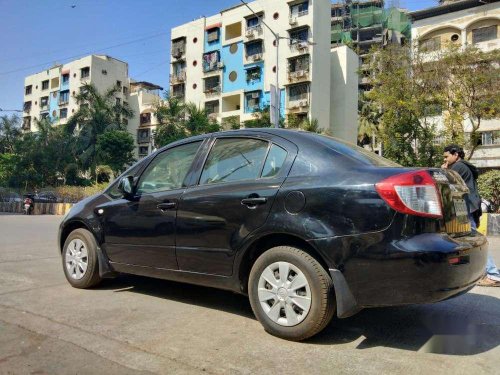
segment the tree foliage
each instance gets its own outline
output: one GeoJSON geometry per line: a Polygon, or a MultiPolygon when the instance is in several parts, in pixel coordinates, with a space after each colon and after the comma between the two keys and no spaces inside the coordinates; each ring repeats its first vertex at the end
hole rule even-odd
{"type": "Polygon", "coordinates": [[[481,197],[486,199],[492,202],[495,208],[496,206],[499,211],[500,209],[500,170],[492,170],[480,175],[478,179],[478,187],[481,197]]]}
{"type": "Polygon", "coordinates": [[[119,175],[125,168],[128,165],[135,161],[134,154],[134,140],[131,134],[126,131],[116,130],[111,130],[97,136],[97,158],[100,163],[110,167],[113,174],[119,175]]]}
{"type": "Polygon", "coordinates": [[[473,47],[462,49],[447,47],[440,51],[431,53],[409,46],[390,45],[372,50],[369,58],[373,89],[360,101],[359,116],[359,139],[361,143],[374,135],[378,137],[382,144],[384,156],[406,166],[439,166],[442,143],[452,143],[464,144],[469,160],[478,144],[480,126],[482,120],[498,117],[499,103],[498,87],[500,82],[499,61],[500,51],[483,52],[473,47]],[[442,114],[443,126],[439,125],[438,117],[442,114]]]}
{"type": "Polygon", "coordinates": [[[164,101],[157,104],[155,108],[155,114],[159,122],[154,138],[155,146],[158,148],[181,139],[192,136],[220,131],[220,126],[215,119],[209,117],[205,109],[199,107],[192,103],[185,103],[174,97],[166,97],[164,101]]]}

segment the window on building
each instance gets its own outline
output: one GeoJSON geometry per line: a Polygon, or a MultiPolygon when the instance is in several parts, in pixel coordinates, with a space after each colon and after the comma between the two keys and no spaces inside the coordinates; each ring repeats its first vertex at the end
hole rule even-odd
{"type": "Polygon", "coordinates": [[[26,112],[30,112],[32,104],[32,102],[30,101],[26,101],[28,102],[25,102],[23,108],[25,113],[26,112]]]}
{"type": "Polygon", "coordinates": [[[140,146],[139,145],[138,150],[139,157],[144,157],[148,155],[149,150],[149,146],[140,146]]]}
{"type": "Polygon", "coordinates": [[[172,88],[172,96],[178,98],[183,98],[185,94],[185,85],[183,84],[179,84],[177,85],[173,85],[172,88]]]}
{"type": "Polygon", "coordinates": [[[209,43],[218,42],[219,40],[220,29],[217,27],[215,28],[214,28],[207,30],[207,42],[209,43]]]}
{"type": "Polygon", "coordinates": [[[119,105],[121,105],[121,99],[120,98],[116,98],[116,103],[117,107],[119,105]]]}
{"type": "Polygon", "coordinates": [[[260,96],[260,91],[254,91],[245,94],[246,102],[247,102],[247,106],[246,108],[247,112],[252,112],[259,109],[261,101],[260,96]]]}
{"type": "Polygon", "coordinates": [[[46,113],[42,113],[40,117],[41,120],[46,119],[50,118],[49,117],[49,113],[47,111],[46,113]]]}
{"type": "Polygon", "coordinates": [[[62,104],[67,104],[69,101],[69,90],[65,90],[60,92],[59,102],[60,106],[62,104]]]}
{"type": "Polygon", "coordinates": [[[140,116],[140,123],[141,125],[150,124],[151,122],[151,113],[147,112],[149,113],[142,113],[140,116]]]}
{"type": "Polygon", "coordinates": [[[237,22],[226,26],[225,29],[225,40],[228,40],[239,37],[243,34],[242,33],[241,27],[242,28],[241,22],[237,22]]]}
{"type": "Polygon", "coordinates": [[[81,69],[81,73],[80,75],[81,79],[88,78],[90,75],[90,67],[85,67],[81,69]]]}
{"type": "Polygon", "coordinates": [[[205,93],[214,92],[220,92],[220,77],[218,76],[215,76],[204,79],[204,91],[205,93]]]}
{"type": "Polygon", "coordinates": [[[137,139],[138,143],[149,143],[150,139],[150,130],[148,129],[139,129],[137,135],[137,139]]]}
{"type": "Polygon", "coordinates": [[[172,56],[177,58],[182,56],[185,52],[185,49],[186,41],[185,37],[181,37],[183,38],[179,38],[172,40],[172,56]]]}
{"type": "Polygon", "coordinates": [[[302,3],[294,5],[293,5],[290,7],[291,17],[298,17],[303,16],[308,14],[309,3],[308,4],[308,1],[302,3]]]}
{"type": "Polygon", "coordinates": [[[289,59],[289,65],[288,67],[290,72],[307,71],[309,71],[310,61],[310,56],[308,55],[303,55],[296,58],[289,59]]]}
{"type": "Polygon", "coordinates": [[[40,98],[40,107],[47,107],[49,102],[49,97],[47,96],[45,96],[40,98]]]}
{"type": "Polygon", "coordinates": [[[219,113],[219,100],[215,100],[213,101],[209,101],[205,102],[205,109],[208,115],[209,114],[219,113]]]}
{"type": "Polygon", "coordinates": [[[46,90],[49,89],[49,80],[44,80],[46,81],[42,81],[42,90],[46,90]]]}
{"type": "Polygon", "coordinates": [[[309,89],[309,85],[306,83],[302,84],[300,84],[292,86],[290,86],[289,93],[289,101],[293,101],[306,100],[308,99],[309,89]]]}
{"type": "Polygon", "coordinates": [[[263,43],[260,39],[259,41],[250,42],[245,45],[247,58],[258,57],[259,59],[262,55],[263,51],[263,43]]]}
{"type": "Polygon", "coordinates": [[[493,25],[491,26],[474,29],[472,31],[472,40],[473,44],[475,44],[481,42],[497,39],[497,25],[493,25]]]}
{"type": "Polygon", "coordinates": [[[204,53],[203,56],[203,71],[205,72],[212,71],[219,68],[220,56],[220,52],[218,51],[214,51],[212,52],[204,53]]]}
{"type": "Polygon", "coordinates": [[[63,74],[62,77],[62,82],[63,84],[67,84],[69,83],[70,75],[68,74],[63,74]]]}
{"type": "Polygon", "coordinates": [[[25,117],[24,116],[23,121],[22,128],[25,130],[29,130],[31,127],[31,117],[29,116],[25,117]]]}
{"type": "Polygon", "coordinates": [[[68,109],[66,108],[62,108],[60,111],[60,119],[64,119],[67,118],[68,113],[68,109]]]}
{"type": "Polygon", "coordinates": [[[257,81],[261,79],[262,72],[261,67],[257,66],[253,67],[251,67],[246,69],[246,81],[248,82],[253,81],[257,81]]]}
{"type": "Polygon", "coordinates": [[[124,95],[128,95],[128,87],[124,86],[123,89],[123,93],[124,95]]]}
{"type": "Polygon", "coordinates": [[[426,52],[437,51],[441,49],[441,38],[439,37],[433,37],[435,38],[431,38],[424,40],[423,39],[420,43],[420,47],[423,52],[426,52]]]}
{"type": "Polygon", "coordinates": [[[119,80],[116,81],[116,85],[120,90],[122,86],[122,82],[119,80]]]}
{"type": "Polygon", "coordinates": [[[25,87],[25,95],[30,95],[32,92],[32,85],[29,85],[25,87]]]}
{"type": "Polygon", "coordinates": [[[496,145],[500,144],[500,131],[490,131],[486,132],[482,132],[481,135],[481,144],[484,145],[496,145]]]}
{"type": "Polygon", "coordinates": [[[260,25],[260,18],[258,17],[252,17],[247,19],[247,28],[249,29],[257,27],[260,25]]]}
{"type": "Polygon", "coordinates": [[[305,28],[301,28],[293,30],[289,31],[290,43],[292,45],[299,43],[307,42],[308,41],[309,33],[309,29],[310,28],[306,27],[305,28]]]}
{"type": "Polygon", "coordinates": [[[431,117],[438,116],[442,115],[443,108],[442,108],[441,104],[437,103],[431,103],[427,105],[424,110],[424,115],[428,117],[431,117]]]}

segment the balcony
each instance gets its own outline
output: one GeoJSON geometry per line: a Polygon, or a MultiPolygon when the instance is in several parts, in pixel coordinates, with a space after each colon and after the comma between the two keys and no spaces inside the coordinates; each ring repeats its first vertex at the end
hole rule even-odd
{"type": "Polygon", "coordinates": [[[31,130],[31,117],[24,117],[23,120],[22,126],[22,130],[31,130]]]}
{"type": "Polygon", "coordinates": [[[60,99],[58,103],[59,106],[67,106],[69,103],[69,99],[60,99]]]}
{"type": "Polygon", "coordinates": [[[221,86],[220,84],[215,86],[205,88],[204,92],[206,96],[215,96],[220,95],[221,91],[221,86]]]}
{"type": "Polygon", "coordinates": [[[257,62],[262,60],[263,58],[263,54],[261,53],[254,53],[256,54],[248,55],[246,56],[246,60],[249,62],[257,62]]]}
{"type": "Polygon", "coordinates": [[[176,73],[170,75],[170,80],[171,84],[176,84],[185,82],[186,78],[186,72],[187,71],[183,70],[176,73]]]}
{"type": "Polygon", "coordinates": [[[295,100],[291,100],[288,102],[287,109],[292,111],[295,112],[300,112],[307,111],[309,107],[309,100],[307,99],[297,99],[295,100]]]}
{"type": "Polygon", "coordinates": [[[249,27],[246,29],[245,36],[247,39],[248,40],[254,40],[260,38],[263,34],[263,30],[261,25],[259,25],[255,26],[249,27]]]}
{"type": "Polygon", "coordinates": [[[140,126],[149,125],[151,124],[151,113],[144,113],[140,115],[140,126]]]}
{"type": "Polygon", "coordinates": [[[309,80],[309,70],[298,70],[296,71],[289,71],[288,74],[288,79],[289,83],[301,82],[302,81],[309,80]]]}
{"type": "Polygon", "coordinates": [[[309,43],[306,41],[298,41],[290,44],[290,48],[292,52],[307,53],[309,50],[309,43]]]}
{"type": "Polygon", "coordinates": [[[203,65],[203,72],[206,73],[214,72],[220,70],[224,68],[224,63],[221,61],[216,61],[212,62],[204,62],[203,65]]]}
{"type": "Polygon", "coordinates": [[[178,84],[180,85],[176,85],[172,86],[172,88],[170,92],[171,96],[178,99],[184,99],[185,93],[185,89],[184,84],[178,84]]]}
{"type": "Polygon", "coordinates": [[[137,143],[139,144],[150,143],[150,139],[151,140],[149,135],[145,136],[138,135],[137,138],[137,143]]]}

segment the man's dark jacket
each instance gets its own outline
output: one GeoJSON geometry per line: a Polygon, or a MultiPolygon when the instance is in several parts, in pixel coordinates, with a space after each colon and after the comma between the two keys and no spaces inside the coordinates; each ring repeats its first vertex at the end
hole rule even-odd
{"type": "Polygon", "coordinates": [[[466,197],[466,201],[471,214],[481,208],[481,199],[479,195],[476,180],[479,174],[477,168],[473,165],[468,162],[463,160],[459,160],[452,165],[451,169],[457,172],[462,178],[466,184],[469,189],[469,193],[466,197]]]}

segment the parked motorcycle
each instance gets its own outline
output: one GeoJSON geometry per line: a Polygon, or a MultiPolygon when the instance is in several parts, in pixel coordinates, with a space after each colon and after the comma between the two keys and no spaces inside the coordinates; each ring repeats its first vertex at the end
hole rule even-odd
{"type": "Polygon", "coordinates": [[[32,212],[34,207],[33,206],[33,201],[31,198],[27,197],[28,198],[25,198],[23,202],[24,206],[23,210],[25,215],[31,215],[32,212]]]}

